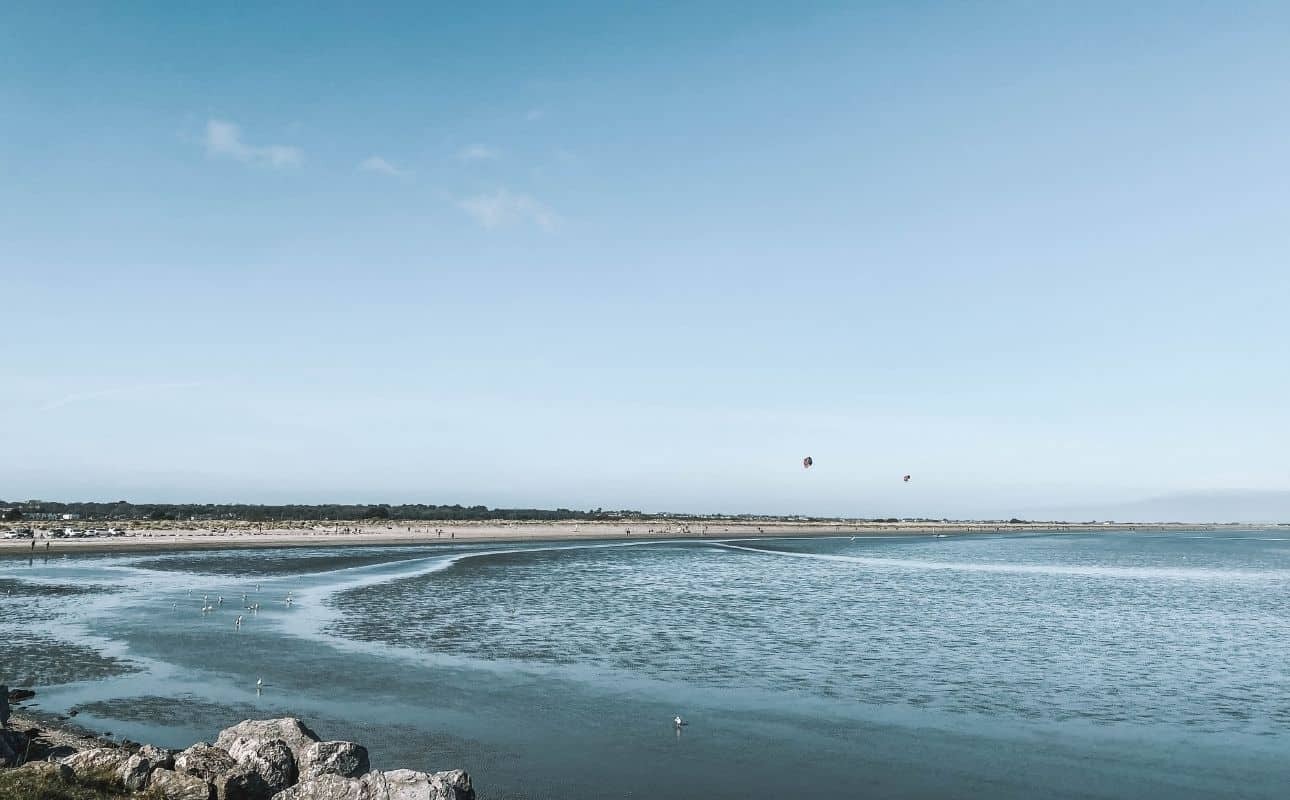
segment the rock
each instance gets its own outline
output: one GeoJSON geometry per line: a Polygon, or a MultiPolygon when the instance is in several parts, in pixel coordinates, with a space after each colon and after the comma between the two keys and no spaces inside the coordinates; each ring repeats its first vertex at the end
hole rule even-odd
{"type": "Polygon", "coordinates": [[[316,776],[303,780],[295,786],[273,796],[272,800],[387,800],[388,794],[382,783],[382,793],[376,793],[371,784],[361,779],[347,778],[329,773],[316,776]]]}
{"type": "Polygon", "coordinates": [[[371,770],[368,753],[365,747],[351,742],[336,741],[316,742],[308,747],[298,759],[297,765],[301,781],[324,774],[331,774],[352,778],[358,778],[371,770]]]}
{"type": "Polygon", "coordinates": [[[198,743],[179,753],[174,759],[174,772],[198,777],[211,782],[220,775],[234,769],[236,762],[225,750],[206,743],[198,743]]]}
{"type": "Polygon", "coordinates": [[[299,720],[295,718],[281,718],[268,720],[246,720],[221,732],[215,745],[232,752],[234,743],[239,739],[269,740],[280,739],[286,743],[297,762],[301,761],[305,750],[314,743],[319,741],[319,737],[299,720]]]}
{"type": "Polygon", "coordinates": [[[475,800],[475,794],[470,776],[465,770],[457,769],[458,770],[442,771],[433,773],[436,778],[447,784],[454,794],[450,795],[454,800],[475,800]]]}
{"type": "Polygon", "coordinates": [[[385,781],[389,800],[474,800],[475,794],[469,777],[464,771],[458,770],[435,773],[427,773],[404,769],[380,773],[385,781]]]}
{"type": "Polygon", "coordinates": [[[138,749],[137,754],[148,759],[153,770],[162,769],[172,770],[174,767],[174,757],[169,751],[150,745],[143,745],[138,749]]]}
{"type": "Polygon", "coordinates": [[[117,771],[118,778],[128,791],[140,791],[147,787],[152,763],[145,757],[136,754],[129,756],[117,771]]]}
{"type": "Polygon", "coordinates": [[[55,780],[63,782],[71,782],[74,778],[74,773],[71,768],[61,763],[45,761],[31,761],[18,768],[18,770],[31,774],[38,775],[47,780],[55,780]]]}
{"type": "MultiPolygon", "coordinates": [[[[282,776],[265,769],[264,764],[249,760],[237,764],[233,769],[216,777],[213,783],[215,791],[216,800],[268,800],[291,785],[280,777],[282,776]]],[[[289,756],[290,752],[280,740],[275,740],[275,744],[281,746],[283,752],[289,756]]]]}
{"type": "Polygon", "coordinates": [[[152,772],[150,779],[149,794],[159,800],[212,800],[213,789],[204,779],[193,775],[183,774],[167,769],[157,769],[152,772]]]}
{"type": "Polygon", "coordinates": [[[14,689],[7,691],[6,695],[8,701],[13,703],[25,701],[37,695],[33,690],[25,689],[14,689]]]}
{"type": "Polygon", "coordinates": [[[212,781],[212,786],[216,800],[247,800],[248,798],[266,796],[267,789],[250,768],[236,765],[230,770],[216,776],[212,781]]]}
{"type": "Polygon", "coordinates": [[[0,729],[0,767],[10,767],[15,766],[25,759],[29,745],[29,739],[26,734],[14,730],[0,729]]]}
{"type": "Polygon", "coordinates": [[[78,776],[91,775],[97,775],[105,777],[109,775],[117,775],[131,757],[117,748],[97,748],[79,752],[62,759],[61,763],[71,768],[78,776]]]}
{"type": "Polygon", "coordinates": [[[271,800],[474,800],[475,795],[468,775],[460,770],[433,774],[408,770],[396,770],[386,772],[374,771],[355,779],[332,774],[325,774],[303,780],[295,786],[274,796],[271,800]]]}
{"type": "Polygon", "coordinates": [[[295,757],[285,741],[280,739],[261,741],[240,738],[233,743],[229,753],[238,763],[238,772],[247,774],[246,786],[253,797],[249,796],[250,800],[264,800],[296,783],[297,771],[295,757]]]}

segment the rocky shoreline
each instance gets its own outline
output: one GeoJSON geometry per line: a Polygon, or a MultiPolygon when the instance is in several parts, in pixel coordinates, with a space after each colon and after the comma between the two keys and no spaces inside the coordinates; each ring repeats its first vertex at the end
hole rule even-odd
{"type": "Polygon", "coordinates": [[[213,743],[200,742],[180,751],[127,742],[115,743],[14,714],[0,734],[0,796],[7,798],[138,798],[142,800],[475,800],[470,776],[462,770],[429,773],[403,769],[383,771],[371,769],[366,747],[350,741],[323,741],[299,719],[246,720],[220,732],[213,743]]]}

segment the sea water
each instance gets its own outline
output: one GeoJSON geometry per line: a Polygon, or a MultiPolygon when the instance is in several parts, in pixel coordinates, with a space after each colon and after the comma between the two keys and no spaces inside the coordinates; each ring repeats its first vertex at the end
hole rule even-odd
{"type": "Polygon", "coordinates": [[[1282,798],[1290,793],[1290,535],[1257,531],[809,538],[401,547],[291,548],[0,559],[0,681],[37,687],[42,712],[67,713],[91,729],[171,747],[184,747],[244,718],[298,715],[325,736],[367,744],[377,768],[468,769],[482,798],[740,798],[753,796],[1174,798],[1228,796],[1282,798]]]}

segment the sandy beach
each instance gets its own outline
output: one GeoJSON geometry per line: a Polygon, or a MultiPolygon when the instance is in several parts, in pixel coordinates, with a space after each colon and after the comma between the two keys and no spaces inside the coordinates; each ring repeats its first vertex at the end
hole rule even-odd
{"type": "MultiPolygon", "coordinates": [[[[37,539],[0,539],[0,556],[50,552],[143,551],[152,550],[434,544],[469,542],[532,542],[573,540],[729,538],[753,538],[767,536],[877,536],[964,535],[988,533],[1061,532],[1076,533],[1238,529],[1252,526],[1176,524],[976,523],[952,522],[865,523],[778,521],[757,522],[693,519],[603,522],[527,522],[495,521],[446,523],[430,521],[366,522],[329,522],[306,521],[272,524],[241,522],[216,523],[146,522],[115,523],[125,529],[125,534],[44,539],[40,533],[54,528],[10,523],[0,528],[0,537],[9,531],[34,526],[37,539]]],[[[92,529],[92,523],[76,522],[77,530],[92,529]]],[[[56,529],[61,531],[69,523],[60,523],[56,529]]]]}

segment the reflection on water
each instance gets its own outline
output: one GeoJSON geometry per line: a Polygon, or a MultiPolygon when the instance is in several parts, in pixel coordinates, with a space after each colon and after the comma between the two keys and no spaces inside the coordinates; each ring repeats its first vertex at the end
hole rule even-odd
{"type": "Polygon", "coordinates": [[[25,611],[0,656],[0,677],[32,676],[49,711],[80,707],[83,719],[136,738],[182,745],[247,716],[290,713],[307,717],[325,735],[363,740],[383,767],[468,767],[487,797],[611,797],[665,791],[677,797],[735,797],[802,789],[849,796],[1205,796],[1239,787],[1246,796],[1280,796],[1287,774],[1290,646],[1284,607],[1290,582],[1290,542],[1257,532],[1228,535],[1074,535],[808,539],[517,546],[280,549],[0,562],[0,612],[25,611]],[[670,724],[683,711],[692,728],[670,724]]]}

